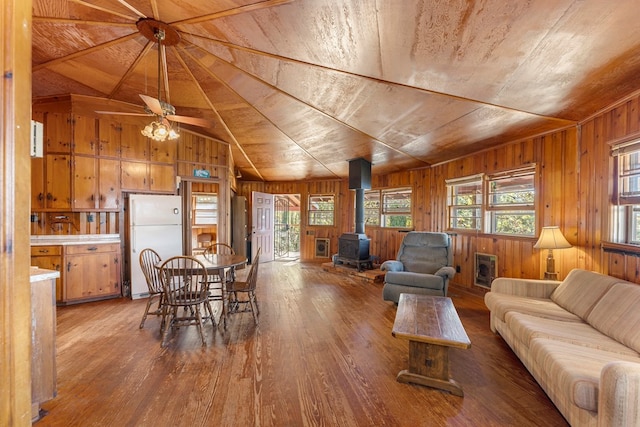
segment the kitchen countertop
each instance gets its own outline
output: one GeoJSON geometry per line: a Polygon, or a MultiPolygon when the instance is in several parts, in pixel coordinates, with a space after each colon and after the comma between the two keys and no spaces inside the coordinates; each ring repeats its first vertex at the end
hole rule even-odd
{"type": "Polygon", "coordinates": [[[120,238],[119,234],[105,234],[103,235],[43,235],[31,236],[30,242],[32,246],[57,245],[65,246],[70,245],[93,244],[97,244],[120,243],[120,238]]]}
{"type": "Polygon", "coordinates": [[[36,266],[30,266],[30,281],[31,283],[49,279],[55,279],[60,277],[60,272],[54,270],[42,269],[36,266]]]}

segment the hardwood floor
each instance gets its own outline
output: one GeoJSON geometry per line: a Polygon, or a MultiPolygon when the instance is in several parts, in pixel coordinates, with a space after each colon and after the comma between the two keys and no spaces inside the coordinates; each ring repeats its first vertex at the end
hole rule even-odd
{"type": "Polygon", "coordinates": [[[160,348],[159,318],[150,315],[143,330],[138,328],[146,301],[121,299],[58,308],[58,397],[42,405],[48,413],[35,426],[442,426],[567,426],[564,419],[500,337],[490,333],[488,312],[481,297],[451,288],[449,292],[473,346],[450,351],[451,374],[465,390],[463,399],[443,391],[396,382],[397,373],[408,366],[408,342],[391,336],[396,306],[381,299],[382,285],[323,271],[319,264],[269,262],[259,266],[258,300],[260,305],[259,326],[255,326],[250,313],[232,315],[227,332],[206,325],[208,346],[203,348],[196,327],[181,328],[164,348],[160,348]]]}

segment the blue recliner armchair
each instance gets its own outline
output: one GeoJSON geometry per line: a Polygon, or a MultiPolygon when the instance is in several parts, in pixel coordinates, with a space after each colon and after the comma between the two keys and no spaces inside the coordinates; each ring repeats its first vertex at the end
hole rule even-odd
{"type": "Polygon", "coordinates": [[[447,296],[449,280],[455,276],[455,270],[452,266],[453,262],[453,257],[450,245],[450,237],[446,233],[434,232],[408,232],[402,242],[396,260],[386,261],[380,267],[382,271],[386,271],[383,290],[383,299],[389,301],[398,302],[401,293],[408,293],[441,296],[447,296]]]}

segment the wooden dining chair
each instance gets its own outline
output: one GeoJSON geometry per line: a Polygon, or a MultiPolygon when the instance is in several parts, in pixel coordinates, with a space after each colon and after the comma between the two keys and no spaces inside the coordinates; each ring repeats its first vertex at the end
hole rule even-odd
{"type": "Polygon", "coordinates": [[[164,295],[164,291],[159,268],[156,266],[161,262],[161,258],[157,252],[150,248],[145,248],[140,253],[139,258],[139,262],[147,284],[149,295],[146,306],[139,328],[142,329],[149,314],[160,316],[163,314],[164,295]],[[159,301],[156,310],[150,312],[153,301],[157,299],[159,301]]]}
{"type": "Polygon", "coordinates": [[[204,250],[204,255],[221,254],[225,254],[234,255],[235,253],[234,249],[229,245],[225,243],[214,243],[207,246],[204,250]]]}
{"type": "MultiPolygon", "coordinates": [[[[214,243],[205,248],[204,253],[205,257],[217,254],[235,255],[234,249],[229,245],[225,243],[214,243]]],[[[209,277],[210,291],[220,290],[220,298],[222,298],[222,294],[221,279],[218,275],[210,275],[209,277]]],[[[226,281],[233,281],[235,278],[235,269],[229,269],[226,273],[226,281]]]]}
{"type": "Polygon", "coordinates": [[[215,327],[215,322],[208,296],[207,272],[203,263],[191,256],[176,256],[166,260],[161,267],[161,275],[164,285],[164,320],[165,326],[161,346],[165,346],[170,331],[181,326],[196,325],[200,334],[203,347],[206,343],[203,327],[205,320],[210,318],[215,327]],[[205,308],[205,317],[201,311],[201,307],[205,308]]]}
{"type": "Polygon", "coordinates": [[[257,280],[260,254],[261,254],[261,248],[259,248],[252,262],[251,268],[244,281],[234,281],[227,283],[227,296],[228,300],[227,307],[227,313],[230,314],[247,312],[251,311],[256,325],[258,321],[259,308],[256,293],[257,280]],[[240,299],[241,295],[245,297],[240,299]]]}

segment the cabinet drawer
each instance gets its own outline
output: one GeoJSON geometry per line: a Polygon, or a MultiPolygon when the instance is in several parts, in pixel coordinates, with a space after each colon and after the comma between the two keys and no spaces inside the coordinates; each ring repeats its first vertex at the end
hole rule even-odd
{"type": "Polygon", "coordinates": [[[50,256],[61,255],[62,251],[60,246],[31,246],[31,257],[40,256],[50,256]]]}
{"type": "Polygon", "coordinates": [[[80,245],[70,245],[65,248],[65,254],[69,255],[84,254],[89,254],[110,252],[119,251],[119,244],[84,244],[80,245]]]}

